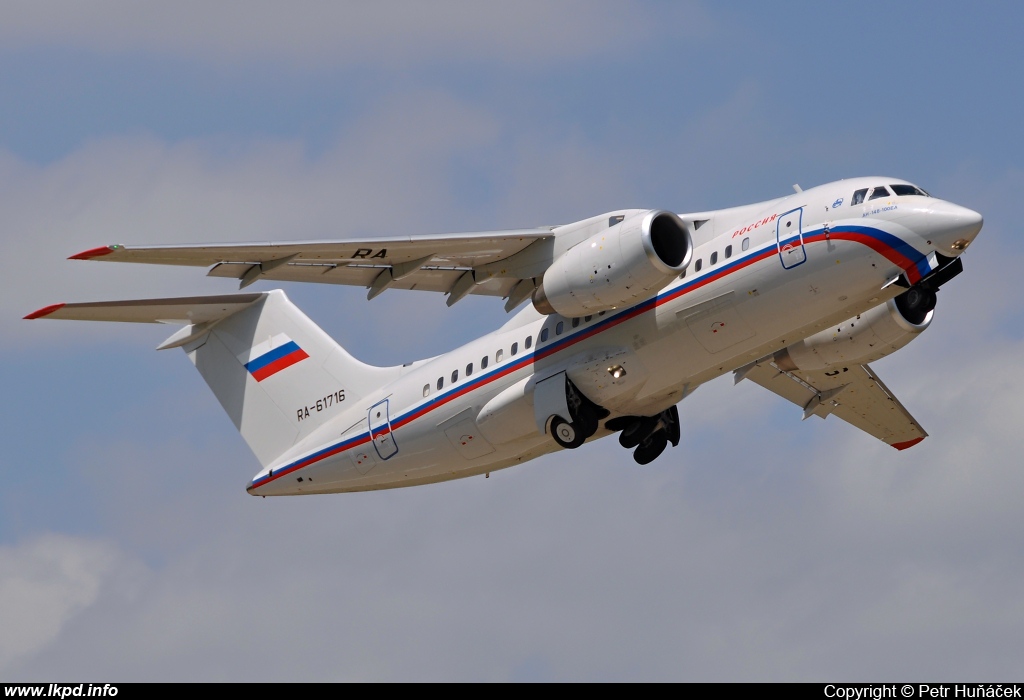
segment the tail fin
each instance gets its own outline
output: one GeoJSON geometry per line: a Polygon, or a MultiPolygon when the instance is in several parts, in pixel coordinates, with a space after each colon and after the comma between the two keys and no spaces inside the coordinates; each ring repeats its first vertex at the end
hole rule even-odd
{"type": "Polygon", "coordinates": [[[289,301],[282,290],[258,294],[55,305],[29,315],[32,319],[40,317],[139,322],[179,322],[189,324],[164,342],[159,348],[183,347],[261,464],[266,467],[302,439],[366,395],[397,377],[400,368],[378,368],[357,361],[289,301]]]}

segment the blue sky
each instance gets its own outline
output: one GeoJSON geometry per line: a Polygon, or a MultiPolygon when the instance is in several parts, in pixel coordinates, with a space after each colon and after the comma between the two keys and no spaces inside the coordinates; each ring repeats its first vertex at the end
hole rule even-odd
{"type": "MultiPolygon", "coordinates": [[[[7,3],[0,22],[0,233],[2,383],[0,535],[0,676],[5,679],[368,680],[1004,680],[1018,671],[1024,640],[1021,491],[1021,242],[1012,222],[1022,185],[1020,9],[1010,4],[888,4],[520,3],[506,9],[471,3],[123,3],[7,3]],[[644,469],[608,440],[479,479],[398,491],[292,499],[253,499],[243,489],[258,465],[187,360],[177,352],[153,353],[166,329],[20,321],[25,313],[52,302],[222,292],[234,286],[196,270],[144,269],[67,261],[66,256],[100,244],[290,239],[471,230],[562,223],[621,207],[660,207],[684,212],[751,202],[831,180],[869,174],[900,176],[986,215],[985,230],[965,258],[966,273],[943,289],[930,331],[875,368],[932,435],[918,447],[898,454],[833,419],[800,421],[799,411],[754,386],[713,381],[682,403],[683,444],[644,469]]],[[[385,365],[443,352],[504,322],[501,301],[469,298],[448,310],[440,297],[390,291],[368,304],[362,290],[288,286],[289,295],[358,358],[385,365]]]]}

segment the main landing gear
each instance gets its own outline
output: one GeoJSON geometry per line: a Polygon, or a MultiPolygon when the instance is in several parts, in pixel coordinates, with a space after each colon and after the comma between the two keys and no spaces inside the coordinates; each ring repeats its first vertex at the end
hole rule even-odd
{"type": "Polygon", "coordinates": [[[554,416],[551,420],[549,430],[557,444],[564,448],[574,449],[580,446],[590,437],[595,434],[599,426],[599,421],[608,416],[609,412],[591,401],[578,391],[571,381],[566,380],[566,402],[572,417],[571,423],[560,416],[554,416]]]}
{"type": "MultiPolygon", "coordinates": [[[[653,461],[664,452],[669,443],[676,447],[680,440],[680,425],[677,407],[673,406],[653,416],[620,416],[607,421],[604,426],[611,431],[621,431],[619,442],[623,447],[634,450],[634,461],[643,465],[653,461]]],[[[599,430],[601,421],[609,416],[609,411],[594,403],[580,392],[567,377],[564,382],[566,405],[571,421],[560,415],[551,415],[547,430],[559,446],[566,449],[576,449],[599,430]]]]}
{"type": "Polygon", "coordinates": [[[608,421],[604,426],[613,431],[622,430],[619,439],[620,445],[627,449],[636,448],[633,455],[636,462],[641,465],[648,464],[661,455],[669,443],[676,447],[680,440],[680,426],[677,406],[672,407],[654,416],[621,416],[608,421]]]}

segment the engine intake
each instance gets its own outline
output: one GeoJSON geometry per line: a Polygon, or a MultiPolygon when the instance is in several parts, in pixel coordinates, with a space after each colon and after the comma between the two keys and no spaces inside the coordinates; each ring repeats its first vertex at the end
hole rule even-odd
{"type": "Polygon", "coordinates": [[[692,240],[686,226],[678,216],[668,211],[652,210],[631,217],[585,240],[566,251],[549,266],[532,297],[535,308],[542,314],[558,313],[568,317],[585,315],[639,302],[649,298],[687,268],[693,252],[692,240]]]}

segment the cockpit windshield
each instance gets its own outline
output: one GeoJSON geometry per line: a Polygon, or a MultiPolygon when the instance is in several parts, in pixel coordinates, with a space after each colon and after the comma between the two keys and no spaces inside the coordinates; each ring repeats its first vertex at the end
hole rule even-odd
{"type": "Polygon", "coordinates": [[[888,188],[880,185],[870,189],[870,196],[868,187],[855,191],[851,199],[851,205],[855,205],[863,203],[864,201],[887,197],[894,193],[897,196],[910,196],[912,195],[930,197],[928,193],[922,189],[914,185],[908,184],[891,184],[888,188]]]}
{"type": "Polygon", "coordinates": [[[893,184],[888,187],[898,196],[902,196],[915,195],[928,197],[930,195],[922,189],[910,184],[893,184]]]}

